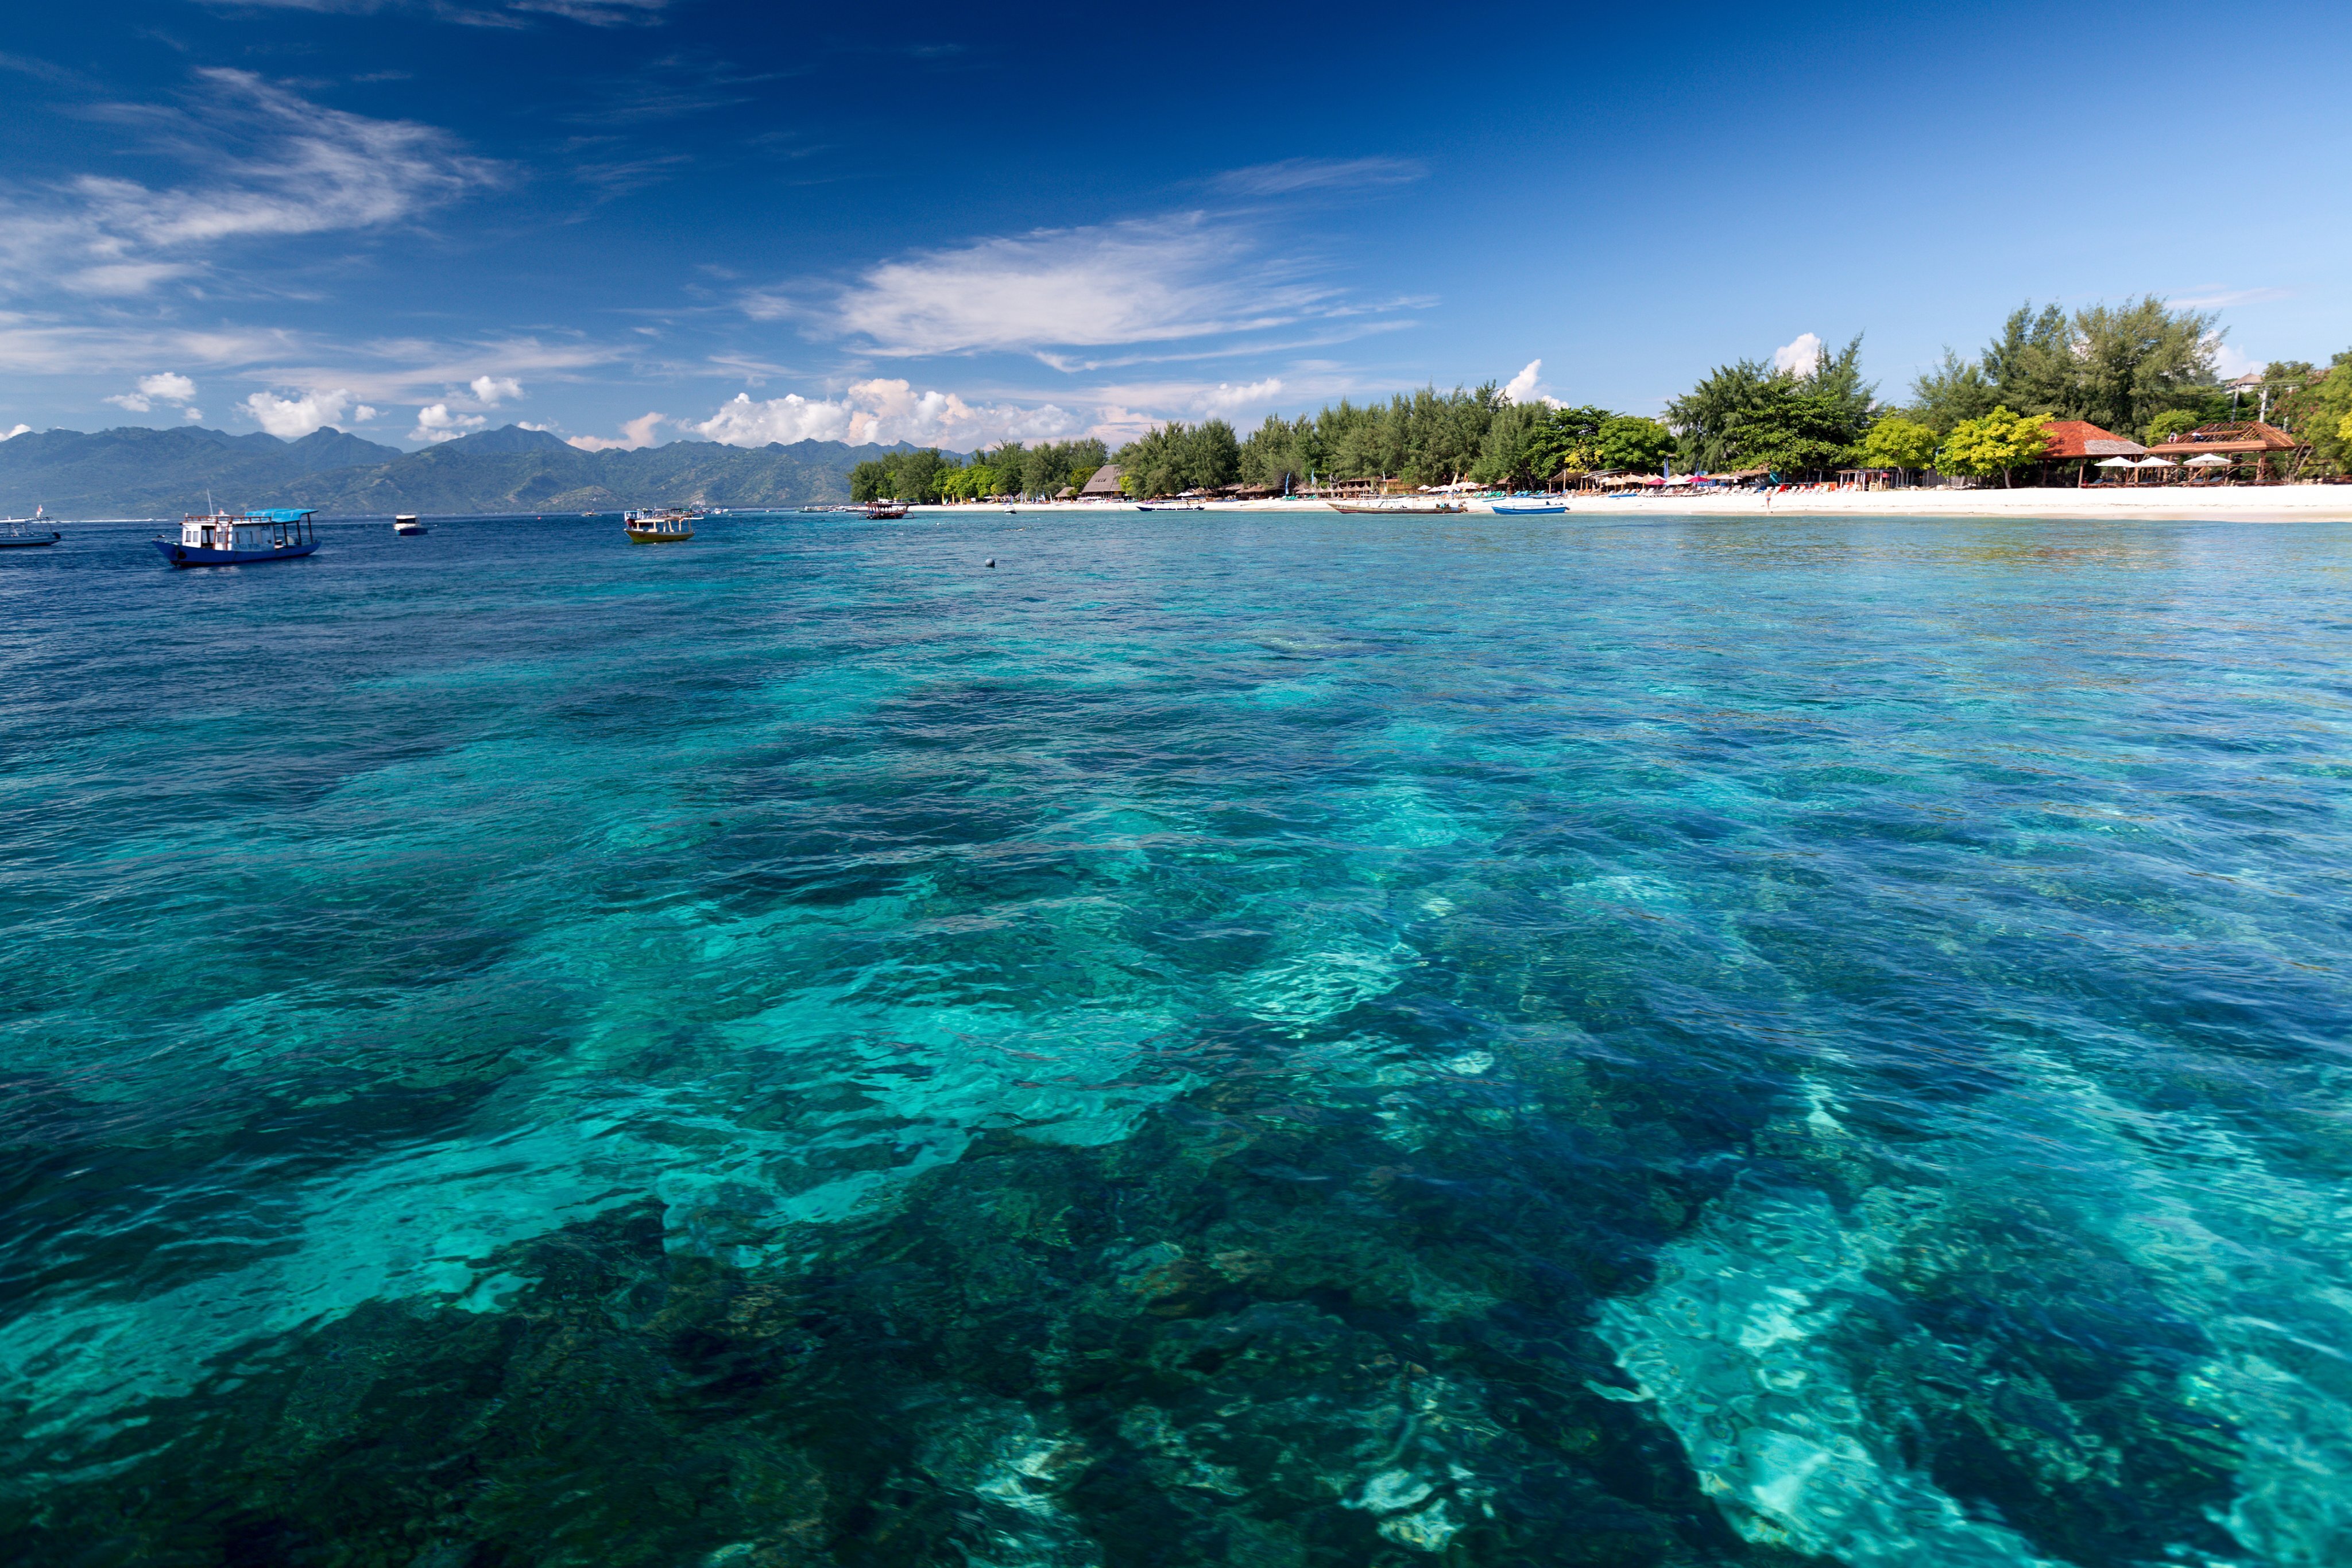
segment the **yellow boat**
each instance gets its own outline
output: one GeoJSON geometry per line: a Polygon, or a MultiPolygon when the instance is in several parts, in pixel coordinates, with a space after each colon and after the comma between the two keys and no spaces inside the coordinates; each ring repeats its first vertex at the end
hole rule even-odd
{"type": "Polygon", "coordinates": [[[625,513],[625,532],[634,544],[654,544],[688,541],[694,538],[694,523],[699,513],[695,508],[639,508],[625,513]]]}

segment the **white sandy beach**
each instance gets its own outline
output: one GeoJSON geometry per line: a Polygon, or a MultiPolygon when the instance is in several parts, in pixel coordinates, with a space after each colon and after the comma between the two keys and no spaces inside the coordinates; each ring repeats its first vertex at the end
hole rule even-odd
{"type": "MultiPolygon", "coordinates": [[[[2258,521],[2352,520],[2352,485],[2293,485],[2270,486],[2149,487],[2143,490],[2051,488],[1860,491],[1820,490],[1769,494],[1745,492],[1648,495],[1568,499],[1569,515],[1586,517],[1708,515],[1994,517],[2258,521]]],[[[1133,503],[1063,503],[917,506],[909,513],[947,516],[968,513],[1128,514],[1140,510],[1133,503]]],[[[1209,508],[1220,512],[1331,513],[1324,502],[1279,499],[1225,503],[1209,508]]],[[[1491,512],[1493,502],[1475,499],[1466,503],[1471,515],[1491,512]]]]}

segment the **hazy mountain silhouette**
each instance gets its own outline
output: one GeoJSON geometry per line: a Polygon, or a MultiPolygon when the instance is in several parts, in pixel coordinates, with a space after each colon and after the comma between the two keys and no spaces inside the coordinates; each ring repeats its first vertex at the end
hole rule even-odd
{"type": "Polygon", "coordinates": [[[58,517],[165,517],[202,508],[206,497],[231,507],[289,506],[314,507],[324,515],[582,511],[654,504],[775,507],[848,499],[848,472],[856,463],[908,447],[811,441],[747,449],[690,440],[635,451],[583,452],[547,432],[509,425],[408,453],[331,428],[289,442],[263,433],[236,435],[204,428],[121,427],[90,434],[56,429],[0,442],[0,511],[28,514],[38,504],[58,517]]]}

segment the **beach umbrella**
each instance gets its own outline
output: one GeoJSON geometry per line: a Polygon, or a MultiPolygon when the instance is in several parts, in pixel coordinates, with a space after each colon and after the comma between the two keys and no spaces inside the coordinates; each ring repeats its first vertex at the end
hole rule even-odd
{"type": "Polygon", "coordinates": [[[2103,468],[2130,468],[2137,465],[2131,458],[2121,456],[2114,456],[2100,461],[2095,465],[2103,468]]]}
{"type": "Polygon", "coordinates": [[[2186,465],[2209,467],[2215,466],[2229,466],[2230,459],[2219,454],[2206,453],[2187,460],[2186,465]]]}
{"type": "Polygon", "coordinates": [[[2158,455],[2149,455],[2140,460],[2137,466],[2143,468],[2158,467],[2166,468],[2177,466],[2174,461],[2158,455]]]}

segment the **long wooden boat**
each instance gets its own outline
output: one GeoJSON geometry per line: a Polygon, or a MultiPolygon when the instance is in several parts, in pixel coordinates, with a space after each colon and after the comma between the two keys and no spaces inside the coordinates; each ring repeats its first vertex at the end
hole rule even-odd
{"type": "Polygon", "coordinates": [[[881,520],[892,520],[904,518],[908,514],[908,503],[893,501],[877,501],[866,504],[864,508],[865,514],[869,519],[881,520]]]}
{"type": "Polygon", "coordinates": [[[695,536],[694,522],[698,514],[691,508],[664,508],[648,507],[632,509],[625,514],[625,532],[633,544],[656,544],[690,541],[695,536]]]}
{"type": "Polygon", "coordinates": [[[1448,503],[1417,506],[1354,505],[1337,502],[1326,502],[1337,512],[1354,514],[1417,515],[1450,515],[1463,513],[1466,508],[1461,504],[1448,503]]]}

